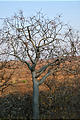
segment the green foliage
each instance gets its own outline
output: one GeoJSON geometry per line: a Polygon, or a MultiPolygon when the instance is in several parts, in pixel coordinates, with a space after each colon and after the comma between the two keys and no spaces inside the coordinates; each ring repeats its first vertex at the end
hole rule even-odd
{"type": "Polygon", "coordinates": [[[22,80],[23,83],[26,83],[28,81],[26,80],[22,80]]]}

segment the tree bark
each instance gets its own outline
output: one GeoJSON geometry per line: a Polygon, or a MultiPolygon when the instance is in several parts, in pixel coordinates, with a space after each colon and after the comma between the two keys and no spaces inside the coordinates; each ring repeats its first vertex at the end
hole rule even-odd
{"type": "Polygon", "coordinates": [[[32,72],[32,76],[33,84],[33,119],[37,120],[38,118],[39,120],[39,86],[37,81],[36,80],[35,76],[35,72],[36,71],[32,72]]]}

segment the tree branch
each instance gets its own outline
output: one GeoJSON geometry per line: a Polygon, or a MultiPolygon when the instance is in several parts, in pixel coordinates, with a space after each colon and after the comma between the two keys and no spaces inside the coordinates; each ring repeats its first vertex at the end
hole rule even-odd
{"type": "MultiPolygon", "coordinates": [[[[32,40],[31,41],[31,37],[29,27],[27,27],[29,38],[30,41],[35,49],[36,49],[36,47],[32,40]]],[[[27,37],[25,32],[22,28],[24,34],[27,40],[27,37]]]]}
{"type": "Polygon", "coordinates": [[[30,56],[29,52],[28,43],[23,41],[23,42],[25,45],[27,49],[27,53],[29,58],[32,63],[34,63],[31,56],[30,56]]]}
{"type": "Polygon", "coordinates": [[[40,86],[42,84],[51,73],[52,72],[49,72],[43,77],[42,78],[38,83],[40,86]]]}

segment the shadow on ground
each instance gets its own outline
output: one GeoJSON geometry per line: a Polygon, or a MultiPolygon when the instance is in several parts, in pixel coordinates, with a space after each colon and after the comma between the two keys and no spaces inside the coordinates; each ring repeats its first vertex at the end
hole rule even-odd
{"type": "Polygon", "coordinates": [[[62,85],[57,88],[55,90],[53,94],[48,93],[48,95],[46,95],[46,93],[43,92],[41,93],[40,102],[41,100],[40,105],[40,110],[41,118],[48,119],[80,119],[80,89],[78,86],[77,88],[70,86],[66,86],[62,85]],[[45,94],[46,96],[45,98],[45,94]]]}
{"type": "Polygon", "coordinates": [[[5,118],[10,119],[27,119],[25,118],[29,119],[31,117],[32,113],[32,96],[31,96],[28,94],[27,94],[23,96],[19,95],[21,94],[16,93],[14,94],[10,94],[2,98],[0,98],[0,118],[4,118],[5,120],[5,118]]]}

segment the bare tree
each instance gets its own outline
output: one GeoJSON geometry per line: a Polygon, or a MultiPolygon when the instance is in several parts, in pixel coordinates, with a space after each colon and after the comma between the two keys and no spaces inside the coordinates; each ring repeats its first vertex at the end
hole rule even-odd
{"type": "Polygon", "coordinates": [[[39,87],[46,79],[50,74],[53,74],[56,69],[57,69],[61,62],[63,62],[65,59],[69,54],[69,49],[67,48],[70,44],[70,42],[66,39],[69,35],[70,31],[68,31],[66,25],[64,25],[61,21],[61,20],[60,16],[57,17],[52,20],[51,20],[44,15],[40,12],[33,16],[28,18],[24,17],[22,10],[21,12],[20,10],[19,14],[14,14],[16,15],[11,18],[6,18],[4,21],[4,26],[2,30],[1,39],[1,53],[0,53],[2,56],[7,55],[8,55],[9,60],[12,59],[20,60],[22,62],[26,64],[31,72],[32,76],[33,86],[33,119],[39,119],[39,87]],[[40,69],[37,69],[36,65],[41,64],[41,62],[44,63],[40,69]],[[58,67],[53,67],[56,66],[58,67]],[[42,78],[41,76],[42,74],[42,78]]]}
{"type": "Polygon", "coordinates": [[[70,56],[76,57],[74,56],[80,56],[80,51],[79,53],[80,49],[79,47],[80,45],[80,38],[79,31],[75,31],[71,26],[67,25],[68,26],[67,29],[68,29],[66,33],[65,32],[65,36],[69,45],[68,44],[69,48],[69,52],[68,52],[70,56]]]}

